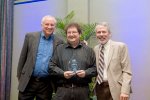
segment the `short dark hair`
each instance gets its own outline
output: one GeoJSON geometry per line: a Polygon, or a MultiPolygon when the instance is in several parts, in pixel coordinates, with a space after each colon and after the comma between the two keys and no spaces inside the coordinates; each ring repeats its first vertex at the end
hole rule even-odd
{"type": "Polygon", "coordinates": [[[67,35],[67,32],[68,28],[74,27],[78,29],[76,30],[80,33],[78,34],[82,34],[82,30],[80,25],[77,23],[73,22],[69,24],[65,27],[65,31],[67,35]]]}

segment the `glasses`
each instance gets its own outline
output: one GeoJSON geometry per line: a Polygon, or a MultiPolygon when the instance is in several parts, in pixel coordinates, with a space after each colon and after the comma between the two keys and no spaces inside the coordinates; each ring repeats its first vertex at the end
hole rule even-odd
{"type": "Polygon", "coordinates": [[[74,34],[78,33],[78,31],[68,31],[67,34],[74,34]]]}

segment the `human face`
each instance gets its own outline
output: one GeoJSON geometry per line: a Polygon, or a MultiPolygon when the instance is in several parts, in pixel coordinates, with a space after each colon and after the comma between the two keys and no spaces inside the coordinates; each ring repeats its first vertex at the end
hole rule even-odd
{"type": "Polygon", "coordinates": [[[67,29],[67,39],[68,43],[69,43],[74,47],[76,47],[78,44],[80,40],[80,35],[76,27],[71,27],[67,29]]]}
{"type": "Polygon", "coordinates": [[[51,18],[47,18],[43,21],[42,26],[42,28],[44,33],[46,37],[48,37],[54,32],[55,28],[55,24],[56,24],[54,20],[51,18]]]}
{"type": "Polygon", "coordinates": [[[101,44],[103,44],[107,43],[110,38],[111,35],[108,30],[107,27],[103,26],[98,26],[96,29],[96,36],[99,40],[101,44]]]}

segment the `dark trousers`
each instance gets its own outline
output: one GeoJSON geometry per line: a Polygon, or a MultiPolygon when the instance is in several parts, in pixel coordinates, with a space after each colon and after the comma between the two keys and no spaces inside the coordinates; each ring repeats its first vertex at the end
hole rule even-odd
{"type": "Polygon", "coordinates": [[[111,95],[109,87],[108,82],[104,82],[99,85],[97,82],[96,87],[96,92],[97,100],[113,100],[111,95]]]}
{"type": "Polygon", "coordinates": [[[52,94],[52,89],[51,87],[50,80],[46,79],[48,78],[43,79],[31,78],[31,79],[28,84],[28,85],[25,90],[24,92],[20,92],[19,90],[18,100],[51,100],[52,94]]]}
{"type": "Polygon", "coordinates": [[[58,87],[55,95],[53,99],[54,100],[89,100],[89,88],[87,87],[58,87]]]}

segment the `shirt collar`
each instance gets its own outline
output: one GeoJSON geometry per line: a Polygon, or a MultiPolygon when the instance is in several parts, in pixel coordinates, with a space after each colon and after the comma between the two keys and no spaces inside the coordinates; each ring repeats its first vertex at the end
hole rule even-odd
{"type": "MultiPolygon", "coordinates": [[[[104,46],[104,49],[108,48],[110,45],[110,41],[112,40],[108,40],[108,42],[102,46],[104,46]]],[[[100,46],[101,48],[102,44],[100,44],[100,46]]]]}
{"type": "MultiPolygon", "coordinates": [[[[54,37],[53,32],[47,39],[48,40],[52,38],[53,40],[54,37]]],[[[46,39],[45,35],[43,31],[41,33],[41,37],[45,39],[46,39]]]]}
{"type": "MultiPolygon", "coordinates": [[[[68,43],[67,42],[65,48],[74,48],[68,43]]],[[[82,44],[84,43],[79,42],[78,46],[75,48],[78,48],[84,45],[82,44]]]]}

